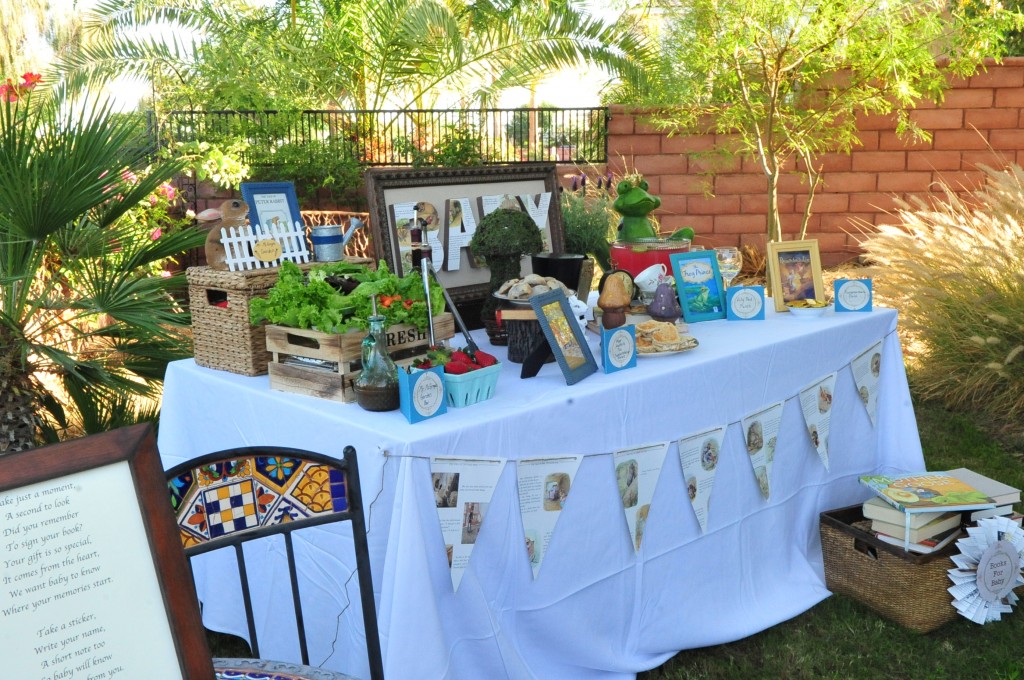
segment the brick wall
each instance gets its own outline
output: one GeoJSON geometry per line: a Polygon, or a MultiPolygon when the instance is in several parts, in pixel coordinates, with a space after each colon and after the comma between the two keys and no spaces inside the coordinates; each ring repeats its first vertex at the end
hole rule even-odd
{"type": "MultiPolygon", "coordinates": [[[[941,106],[924,104],[911,113],[915,121],[932,135],[930,142],[913,143],[897,138],[893,116],[861,116],[858,126],[861,144],[848,154],[828,154],[822,158],[825,170],[813,206],[807,237],[818,239],[824,264],[833,264],[857,256],[860,224],[877,225],[891,220],[896,197],[936,197],[936,183],[940,181],[967,191],[979,188],[984,180],[978,164],[996,167],[1024,163],[1024,57],[1006,58],[1001,65],[989,62],[984,70],[965,80],[954,78],[941,106]]],[[[767,182],[754,162],[733,160],[718,168],[713,176],[703,175],[708,163],[687,154],[712,149],[716,136],[665,136],[625,107],[612,106],[607,169],[619,175],[633,170],[641,172],[663,204],[657,213],[664,234],[691,225],[698,234],[697,242],[707,246],[752,244],[763,248],[766,230],[767,182]]],[[[779,196],[785,238],[796,238],[806,200],[806,185],[795,172],[781,177],[779,196]]]]}

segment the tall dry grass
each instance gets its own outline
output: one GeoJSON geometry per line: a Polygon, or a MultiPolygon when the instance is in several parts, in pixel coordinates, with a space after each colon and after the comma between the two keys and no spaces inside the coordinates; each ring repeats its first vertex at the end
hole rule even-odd
{"type": "Polygon", "coordinates": [[[922,202],[902,203],[896,211],[897,224],[881,226],[861,244],[872,265],[870,269],[879,296],[893,301],[900,311],[902,327],[911,335],[908,345],[913,351],[912,374],[916,390],[923,396],[939,399],[951,407],[978,409],[998,417],[1015,416],[1024,409],[1024,170],[1015,165],[1004,172],[985,168],[988,175],[986,188],[967,198],[961,198],[949,187],[945,187],[945,201],[929,205],[922,202]]]}

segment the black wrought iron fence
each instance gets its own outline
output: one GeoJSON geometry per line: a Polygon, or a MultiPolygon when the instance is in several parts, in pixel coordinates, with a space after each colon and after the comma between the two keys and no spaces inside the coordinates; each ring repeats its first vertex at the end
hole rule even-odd
{"type": "Polygon", "coordinates": [[[607,124],[610,117],[606,108],[519,108],[515,109],[342,111],[316,110],[296,112],[262,111],[173,111],[164,118],[159,129],[161,144],[198,141],[217,142],[242,139],[248,143],[244,161],[256,165],[273,165],[296,153],[328,150],[347,160],[364,166],[387,165],[441,165],[486,164],[548,161],[600,163],[607,161],[607,124]]]}

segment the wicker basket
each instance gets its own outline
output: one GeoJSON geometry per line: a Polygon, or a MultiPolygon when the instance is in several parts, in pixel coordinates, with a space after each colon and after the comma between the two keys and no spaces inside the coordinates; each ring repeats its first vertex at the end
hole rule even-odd
{"type": "Polygon", "coordinates": [[[955,541],[938,552],[929,554],[914,554],[879,540],[869,530],[870,522],[862,516],[861,505],[820,513],[820,531],[827,589],[856,599],[890,620],[914,631],[927,633],[956,618],[957,612],[952,605],[952,596],[946,589],[952,585],[946,571],[954,566],[950,556],[957,551],[955,541]]]}
{"type": "Polygon", "coordinates": [[[249,322],[250,301],[257,297],[265,297],[268,291],[278,280],[279,268],[234,272],[212,269],[207,266],[189,267],[187,273],[190,308],[192,316],[195,361],[198,365],[250,376],[266,374],[271,355],[266,346],[264,324],[254,327],[249,322]]]}

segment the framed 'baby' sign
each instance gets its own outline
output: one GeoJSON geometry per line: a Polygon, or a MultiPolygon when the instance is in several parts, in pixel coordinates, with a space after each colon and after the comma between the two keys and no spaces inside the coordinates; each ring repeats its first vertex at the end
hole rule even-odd
{"type": "Polygon", "coordinates": [[[5,650],[4,676],[26,680],[73,678],[133,679],[147,677],[187,680],[209,680],[214,675],[194,589],[174,520],[151,426],[141,425],[0,457],[0,631],[5,650]]]}

